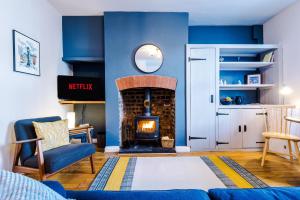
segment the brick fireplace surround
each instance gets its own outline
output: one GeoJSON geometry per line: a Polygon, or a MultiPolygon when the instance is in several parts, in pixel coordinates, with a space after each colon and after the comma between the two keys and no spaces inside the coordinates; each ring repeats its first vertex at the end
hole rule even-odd
{"type": "Polygon", "coordinates": [[[135,138],[134,118],[144,114],[144,108],[145,88],[151,88],[151,114],[154,116],[159,116],[160,120],[160,136],[168,136],[171,138],[175,138],[175,93],[177,82],[176,78],[169,77],[150,75],[145,75],[143,76],[130,76],[117,79],[116,82],[118,89],[120,93],[119,98],[119,103],[120,121],[119,125],[120,131],[120,137],[121,141],[120,146],[123,147],[131,143],[132,145],[135,138]]]}

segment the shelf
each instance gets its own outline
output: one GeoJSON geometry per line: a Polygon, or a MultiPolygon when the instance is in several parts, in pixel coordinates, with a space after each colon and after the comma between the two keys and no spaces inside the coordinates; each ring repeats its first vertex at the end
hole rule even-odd
{"type": "Polygon", "coordinates": [[[217,107],[220,109],[258,109],[275,108],[279,108],[286,107],[288,108],[295,107],[295,105],[291,105],[287,104],[283,105],[279,104],[262,104],[256,103],[258,104],[251,104],[235,105],[236,104],[228,105],[223,105],[221,104],[217,107]]]}
{"type": "Polygon", "coordinates": [[[220,90],[248,90],[265,89],[270,89],[275,85],[273,84],[263,84],[251,85],[247,85],[243,84],[245,85],[231,84],[227,84],[229,85],[221,85],[219,86],[220,90]]]}
{"type": "Polygon", "coordinates": [[[239,71],[244,70],[256,70],[257,68],[261,68],[270,67],[275,63],[273,62],[220,62],[220,70],[224,70],[222,71],[229,70],[236,70],[234,71],[241,70],[239,71]]]}
{"type": "Polygon", "coordinates": [[[104,63],[104,59],[100,57],[64,57],[61,59],[65,62],[73,64],[74,63],[85,62],[100,63],[104,63]]]}
{"type": "Polygon", "coordinates": [[[219,105],[218,108],[221,109],[260,109],[264,108],[264,105],[262,104],[248,104],[238,105],[232,104],[234,105],[219,105]]]}
{"type": "Polygon", "coordinates": [[[62,104],[105,104],[105,101],[78,101],[64,100],[59,100],[59,103],[62,104]]]}
{"type": "Polygon", "coordinates": [[[248,44],[250,45],[220,45],[220,56],[227,57],[238,57],[236,56],[243,57],[255,57],[259,54],[260,54],[278,49],[278,46],[276,45],[252,45],[248,44]]]}

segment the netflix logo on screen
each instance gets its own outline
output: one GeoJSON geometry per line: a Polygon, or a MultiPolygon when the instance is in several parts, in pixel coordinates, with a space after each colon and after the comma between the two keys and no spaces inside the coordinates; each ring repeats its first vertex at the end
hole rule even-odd
{"type": "Polygon", "coordinates": [[[70,100],[103,100],[105,99],[104,95],[105,93],[104,80],[101,78],[90,77],[68,76],[58,76],[58,97],[59,99],[70,100]]]}
{"type": "Polygon", "coordinates": [[[88,90],[92,91],[93,89],[93,84],[91,83],[69,83],[69,90],[88,90]]]}

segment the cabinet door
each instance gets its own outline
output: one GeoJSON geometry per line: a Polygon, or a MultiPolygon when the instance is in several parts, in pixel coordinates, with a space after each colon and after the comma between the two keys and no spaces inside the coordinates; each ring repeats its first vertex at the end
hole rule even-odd
{"type": "Polygon", "coordinates": [[[265,128],[265,116],[260,114],[264,112],[264,110],[262,109],[247,109],[243,110],[243,122],[244,120],[243,127],[243,148],[255,148],[262,147],[263,145],[264,140],[262,136],[262,132],[264,132],[265,128]]]}
{"type": "Polygon", "coordinates": [[[210,148],[210,143],[213,138],[214,140],[215,132],[215,105],[214,101],[215,91],[215,63],[216,59],[215,54],[215,49],[210,48],[206,49],[191,49],[190,52],[191,60],[188,67],[190,77],[188,85],[191,88],[188,88],[190,96],[188,103],[188,121],[190,127],[189,142],[192,151],[197,151],[210,148]]]}
{"type": "Polygon", "coordinates": [[[218,128],[217,145],[218,149],[229,149],[242,148],[242,126],[241,128],[242,120],[242,113],[240,110],[236,109],[219,109],[218,114],[218,128]]]}

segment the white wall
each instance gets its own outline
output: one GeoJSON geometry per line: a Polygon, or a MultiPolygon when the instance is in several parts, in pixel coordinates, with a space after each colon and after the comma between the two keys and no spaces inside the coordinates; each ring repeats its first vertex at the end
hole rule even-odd
{"type": "MultiPolygon", "coordinates": [[[[280,44],[282,48],[283,70],[283,83],[292,88],[294,92],[292,95],[285,97],[285,103],[297,105],[297,107],[300,107],[300,22],[299,24],[300,16],[300,2],[298,1],[268,21],[264,25],[264,42],[273,44],[280,44]]],[[[278,151],[283,153],[287,153],[287,146],[286,142],[278,141],[273,141],[270,145],[270,149],[274,151],[278,151]]],[[[292,134],[300,136],[300,129],[299,125],[294,124],[291,128],[292,134]]],[[[300,118],[299,109],[293,114],[300,118]]]]}
{"type": "Polygon", "coordinates": [[[57,115],[64,117],[66,111],[72,109],[71,107],[58,105],[56,79],[58,74],[70,74],[71,72],[67,66],[61,61],[62,53],[62,32],[61,15],[49,4],[47,0],[0,0],[0,25],[1,23],[0,32],[0,96],[0,164],[0,168],[11,170],[12,157],[14,148],[11,143],[15,140],[13,129],[13,122],[19,119],[57,115]],[[12,30],[15,29],[26,35],[40,42],[40,50],[41,75],[40,77],[14,72],[13,67],[12,30]]]}
{"type": "Polygon", "coordinates": [[[296,104],[300,106],[300,80],[299,76],[300,72],[300,25],[299,21],[300,19],[300,3],[298,0],[297,2],[264,24],[264,42],[269,43],[280,44],[283,49],[283,82],[294,90],[294,93],[286,98],[285,101],[287,103],[296,104]]]}

